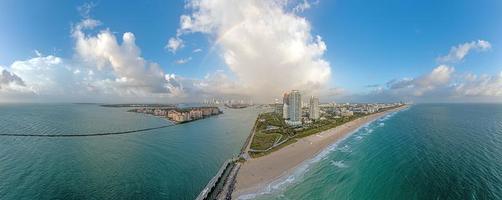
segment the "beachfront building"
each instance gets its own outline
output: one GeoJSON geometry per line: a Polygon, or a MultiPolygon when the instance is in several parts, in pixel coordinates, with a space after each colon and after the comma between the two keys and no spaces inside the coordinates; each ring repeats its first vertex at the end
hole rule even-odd
{"type": "Polygon", "coordinates": [[[293,90],[289,93],[288,98],[288,104],[289,102],[288,109],[288,120],[285,122],[290,125],[301,125],[301,118],[302,114],[301,105],[301,95],[299,91],[297,90],[293,90]]]}
{"type": "Polygon", "coordinates": [[[317,97],[311,96],[309,106],[309,118],[313,120],[318,120],[320,117],[319,103],[319,99],[317,97]]]}
{"type": "Polygon", "coordinates": [[[215,115],[220,114],[220,112],[219,108],[215,107],[201,107],[197,108],[179,109],[174,109],[167,111],[167,117],[172,120],[176,122],[184,122],[196,120],[211,116],[211,115],[215,115]]]}
{"type": "Polygon", "coordinates": [[[289,119],[288,113],[289,101],[289,95],[288,93],[284,93],[283,98],[283,107],[282,112],[283,110],[282,116],[283,114],[283,119],[289,119]]]}

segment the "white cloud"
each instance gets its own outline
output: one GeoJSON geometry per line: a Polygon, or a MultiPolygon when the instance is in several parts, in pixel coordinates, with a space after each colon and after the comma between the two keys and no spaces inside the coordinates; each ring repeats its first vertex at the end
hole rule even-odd
{"type": "Polygon", "coordinates": [[[122,43],[120,43],[112,32],[106,29],[101,31],[96,35],[86,35],[81,28],[81,24],[77,24],[76,28],[72,34],[75,40],[75,48],[77,56],[87,67],[94,68],[98,71],[108,72],[111,76],[106,78],[113,79],[116,84],[125,89],[130,93],[137,93],[141,94],[145,92],[160,93],[167,92],[164,79],[164,73],[157,63],[146,61],[141,55],[140,49],[135,43],[135,37],[133,33],[127,32],[122,35],[122,43]]]}
{"type": "Polygon", "coordinates": [[[9,90],[19,88],[26,86],[23,80],[17,75],[13,73],[8,71],[2,67],[0,65],[0,91],[7,90],[9,90]]]}
{"type": "Polygon", "coordinates": [[[462,61],[468,54],[471,50],[484,51],[491,49],[491,44],[487,41],[481,40],[477,40],[479,41],[474,41],[461,44],[458,45],[451,48],[449,54],[444,56],[437,57],[437,61],[441,63],[456,62],[462,61]]]}
{"type": "Polygon", "coordinates": [[[425,75],[420,76],[416,78],[405,78],[398,80],[393,80],[387,83],[388,88],[396,92],[402,93],[402,94],[406,95],[421,96],[425,94],[426,92],[431,91],[439,87],[447,85],[450,81],[455,68],[444,65],[440,65],[432,70],[431,72],[425,75]]]}
{"type": "Polygon", "coordinates": [[[454,88],[457,96],[495,96],[499,97],[502,96],[502,71],[499,75],[484,75],[478,76],[471,74],[464,76],[462,80],[458,83],[457,83],[454,88]]]}
{"type": "Polygon", "coordinates": [[[192,61],[192,57],[186,57],[188,58],[183,58],[175,61],[176,64],[185,64],[189,62],[191,59],[192,61]]]}
{"type": "Polygon", "coordinates": [[[77,7],[77,9],[82,17],[85,18],[90,18],[90,13],[92,10],[96,5],[95,3],[91,2],[89,3],[85,3],[82,5],[77,7]]]}
{"type": "Polygon", "coordinates": [[[98,20],[87,18],[88,19],[84,19],[79,23],[77,24],[74,31],[84,30],[89,29],[93,29],[103,24],[98,20]]]}
{"type": "Polygon", "coordinates": [[[171,37],[168,41],[167,45],[165,46],[170,52],[175,53],[176,51],[184,46],[183,41],[183,40],[177,37],[171,37]]]}
{"type": "Polygon", "coordinates": [[[191,52],[196,53],[203,51],[201,50],[203,49],[198,48],[196,49],[195,49],[191,52]]]}
{"type": "Polygon", "coordinates": [[[225,63],[233,74],[241,87],[240,93],[261,97],[261,99],[272,99],[287,90],[294,89],[321,89],[328,81],[331,73],[329,63],[322,58],[327,47],[320,36],[312,36],[310,24],[306,19],[286,10],[287,2],[282,0],[267,1],[263,0],[253,1],[236,1],[220,0],[216,1],[202,0],[192,0],[187,3],[187,7],[194,11],[189,15],[181,15],[178,35],[196,32],[206,33],[211,36],[218,47],[225,63]]]}
{"type": "Polygon", "coordinates": [[[314,2],[312,2],[312,3],[307,0],[304,0],[302,1],[296,5],[293,9],[294,12],[299,13],[303,12],[308,9],[311,8],[312,5],[315,5],[319,3],[319,0],[318,0],[314,2]]]}
{"type": "Polygon", "coordinates": [[[17,61],[11,64],[10,68],[12,72],[16,74],[24,80],[28,89],[33,92],[37,94],[48,92],[53,92],[58,89],[61,95],[65,93],[63,88],[67,87],[72,81],[67,80],[72,78],[70,69],[65,64],[61,58],[49,55],[51,56],[39,57],[32,58],[27,60],[17,61]]]}
{"type": "Polygon", "coordinates": [[[4,100],[8,97],[17,101],[18,97],[29,98],[38,98],[44,101],[80,101],[84,99],[91,101],[163,101],[167,99],[174,100],[184,91],[175,80],[167,80],[164,72],[157,63],[146,61],[141,55],[141,51],[135,43],[135,35],[129,32],[123,33],[121,43],[109,29],[100,30],[96,35],[88,34],[84,30],[94,29],[99,21],[87,18],[72,27],[71,35],[75,42],[75,57],[67,59],[51,55],[47,56],[40,54],[33,58],[16,61],[7,68],[11,73],[6,71],[2,72],[0,97],[4,100]]]}

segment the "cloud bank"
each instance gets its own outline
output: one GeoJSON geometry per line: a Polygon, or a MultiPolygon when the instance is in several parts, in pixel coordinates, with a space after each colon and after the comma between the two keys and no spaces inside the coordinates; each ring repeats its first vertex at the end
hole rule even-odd
{"type": "MultiPolygon", "coordinates": [[[[225,63],[236,78],[240,93],[258,98],[262,100],[270,100],[288,90],[294,89],[307,90],[322,90],[331,76],[331,66],[322,57],[327,48],[321,37],[317,35],[312,35],[310,23],[304,18],[296,15],[294,11],[288,9],[288,2],[279,0],[265,1],[192,0],[187,3],[187,7],[191,10],[191,14],[180,16],[180,27],[177,32],[180,36],[192,33],[204,33],[214,40],[214,47],[220,54],[225,63]]],[[[232,91],[237,89],[231,86],[232,91]]]]}
{"type": "MultiPolygon", "coordinates": [[[[428,73],[412,78],[402,78],[389,81],[383,85],[371,85],[372,90],[368,93],[364,94],[357,94],[345,97],[344,100],[352,100],[365,102],[376,101],[406,101],[429,102],[449,102],[453,101],[462,102],[474,102],[478,101],[489,102],[498,102],[502,101],[502,70],[499,74],[493,75],[486,74],[478,75],[470,73],[463,73],[455,71],[454,66],[444,64],[440,64],[434,68],[428,73]]],[[[438,58],[442,62],[448,62],[453,64],[463,60],[472,50],[485,51],[491,48],[491,44],[487,41],[481,40],[468,42],[452,47],[448,55],[438,58]]]]}
{"type": "MultiPolygon", "coordinates": [[[[217,52],[226,65],[227,69],[208,73],[205,77],[198,79],[179,76],[173,73],[167,73],[168,69],[142,57],[140,48],[136,44],[136,36],[129,31],[118,35],[107,28],[100,28],[105,24],[90,17],[90,11],[96,5],[86,4],[78,8],[83,19],[72,26],[70,35],[74,42],[74,57],[64,58],[53,55],[43,56],[40,52],[36,57],[17,61],[2,70],[0,82],[0,95],[4,100],[17,95],[34,99],[45,99],[51,101],[172,101],[195,101],[213,97],[250,97],[256,100],[268,101],[291,89],[318,90],[330,90],[325,87],[331,73],[329,63],[322,57],[327,48],[320,36],[312,34],[309,22],[295,13],[310,8],[309,1],[302,1],[295,5],[283,0],[264,1],[194,0],[185,2],[188,14],[180,16],[180,26],[175,36],[170,38],[166,45],[166,49],[173,53],[184,47],[183,35],[200,32],[209,38],[214,46],[209,51],[217,52]]],[[[191,57],[177,60],[174,64],[183,64],[189,62],[191,57]]],[[[194,53],[202,51],[197,48],[194,53]]]]}
{"type": "MultiPolygon", "coordinates": [[[[169,67],[162,67],[158,64],[143,57],[140,48],[136,43],[136,37],[132,32],[114,33],[108,28],[103,28],[104,23],[90,17],[89,12],[93,5],[82,6],[80,10],[84,19],[71,26],[70,36],[74,42],[72,58],[65,58],[54,55],[45,56],[36,50],[36,57],[16,61],[8,66],[0,67],[0,101],[56,101],[91,102],[192,102],[215,97],[232,98],[251,98],[257,102],[271,102],[285,91],[293,89],[301,89],[307,95],[321,95],[324,99],[345,95],[347,101],[398,101],[402,100],[421,101],[448,101],[472,99],[485,101],[502,101],[502,71],[495,75],[464,73],[456,71],[454,65],[462,61],[473,51],[482,52],[492,49],[492,44],[484,40],[477,40],[460,44],[450,48],[448,54],[437,58],[439,64],[428,72],[415,77],[397,78],[386,83],[368,86],[371,92],[360,94],[351,94],[342,88],[327,85],[332,74],[330,64],[322,57],[328,49],[321,36],[314,34],[308,20],[297,14],[317,3],[308,1],[265,0],[245,1],[216,0],[191,0],[186,2],[187,14],[180,16],[180,23],[175,35],[168,40],[166,48],[174,54],[185,45],[183,39],[188,34],[198,33],[208,37],[213,46],[203,51],[214,52],[220,56],[226,69],[212,72],[201,78],[183,77],[169,71],[169,67]]],[[[189,56],[172,64],[183,64],[188,62],[193,58],[189,56]]],[[[195,49],[192,56],[203,50],[195,49]]]]}
{"type": "Polygon", "coordinates": [[[53,55],[43,56],[39,52],[36,57],[25,60],[14,61],[8,68],[9,72],[4,69],[0,78],[0,95],[4,101],[19,101],[20,96],[27,99],[46,101],[104,101],[127,102],[146,101],[157,102],[184,97],[181,84],[172,76],[168,76],[157,63],[145,60],[141,55],[140,48],[136,45],[134,33],[125,32],[119,40],[109,29],[103,29],[94,34],[88,34],[103,24],[100,21],[85,17],[82,21],[72,26],[71,36],[74,40],[74,56],[70,58],[63,58],[53,55]]]}

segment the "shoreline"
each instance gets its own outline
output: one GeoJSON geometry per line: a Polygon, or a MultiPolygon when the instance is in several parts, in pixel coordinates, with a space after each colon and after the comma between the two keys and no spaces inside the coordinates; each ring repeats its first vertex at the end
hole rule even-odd
{"type": "Polygon", "coordinates": [[[257,193],[270,186],[270,184],[287,177],[305,162],[310,160],[330,146],[350,136],[360,128],[374,121],[391,113],[400,111],[409,107],[408,105],[359,118],[328,130],[299,139],[296,143],[291,144],[267,155],[260,157],[247,160],[241,167],[237,175],[235,189],[232,195],[233,199],[237,199],[245,195],[249,195],[257,193]]]}

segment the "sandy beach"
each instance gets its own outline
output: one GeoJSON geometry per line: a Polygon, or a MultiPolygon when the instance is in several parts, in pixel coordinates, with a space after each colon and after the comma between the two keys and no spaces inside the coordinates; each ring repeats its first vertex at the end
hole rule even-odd
{"type": "Polygon", "coordinates": [[[300,139],[295,143],[287,146],[268,155],[246,161],[242,166],[238,174],[235,189],[232,195],[233,199],[238,199],[239,196],[258,192],[263,188],[272,182],[288,174],[305,161],[312,158],[330,145],[346,137],[360,127],[389,113],[398,111],[406,108],[409,106],[405,106],[360,118],[331,129],[300,139]]]}

